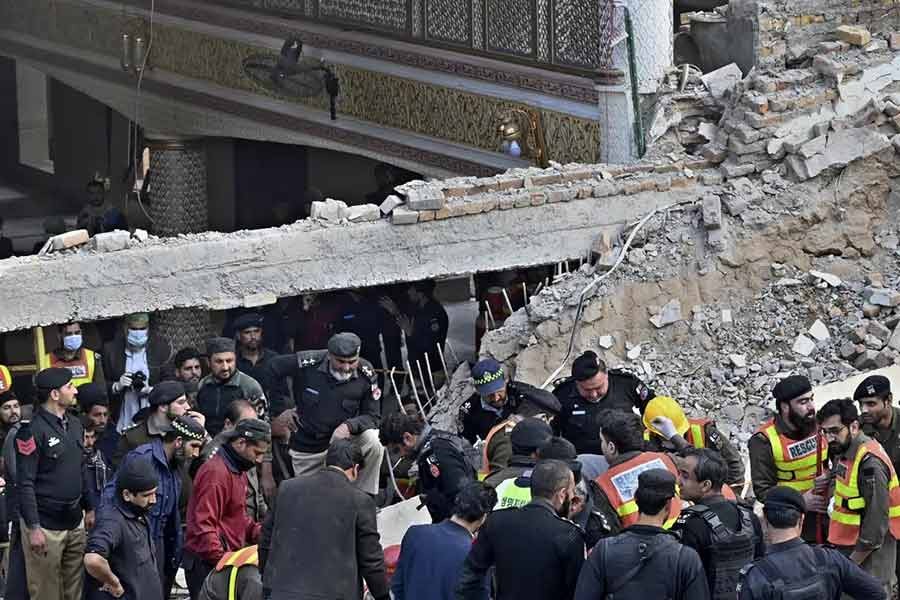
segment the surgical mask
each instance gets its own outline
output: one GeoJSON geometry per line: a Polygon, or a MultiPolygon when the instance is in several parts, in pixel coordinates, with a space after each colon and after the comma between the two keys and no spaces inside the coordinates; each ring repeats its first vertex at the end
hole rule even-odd
{"type": "Polygon", "coordinates": [[[132,347],[141,348],[145,346],[148,339],[148,330],[135,330],[129,329],[127,336],[127,344],[132,347]]]}
{"type": "Polygon", "coordinates": [[[83,341],[82,334],[71,334],[63,337],[63,346],[65,350],[70,351],[76,351],[81,348],[83,341]]]}

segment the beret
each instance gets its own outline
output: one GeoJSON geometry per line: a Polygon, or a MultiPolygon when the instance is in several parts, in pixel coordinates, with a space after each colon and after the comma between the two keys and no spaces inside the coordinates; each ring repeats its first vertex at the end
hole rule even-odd
{"type": "Polygon", "coordinates": [[[778,486],[769,490],[764,501],[764,508],[768,509],[771,508],[792,509],[802,513],[807,511],[805,501],[801,493],[791,488],[783,486],[778,486]]]}
{"type": "Polygon", "coordinates": [[[253,441],[269,441],[271,438],[271,426],[265,421],[254,418],[240,420],[231,431],[225,433],[225,439],[232,440],[242,438],[253,441]]]}
{"type": "Polygon", "coordinates": [[[853,399],[858,400],[871,397],[881,397],[891,393],[890,381],[887,377],[880,375],[872,375],[865,378],[856,389],[854,393],[853,399]]]}
{"type": "Polygon", "coordinates": [[[497,392],[503,389],[505,382],[504,371],[502,366],[497,360],[490,358],[479,360],[473,367],[471,372],[474,384],[478,393],[483,396],[486,396],[497,392]]]}
{"type": "Polygon", "coordinates": [[[571,373],[573,378],[577,381],[584,381],[590,379],[602,371],[605,371],[605,365],[593,351],[586,351],[573,361],[571,373]]]}
{"type": "Polygon", "coordinates": [[[328,342],[327,349],[331,354],[340,358],[345,358],[349,359],[356,358],[359,354],[361,344],[361,340],[356,334],[348,332],[343,332],[333,335],[328,342]]]}
{"type": "Polygon", "coordinates": [[[777,402],[787,402],[812,391],[812,387],[808,378],[801,375],[793,375],[785,378],[778,382],[773,389],[772,393],[777,402]]]}
{"type": "Polygon", "coordinates": [[[78,386],[78,394],[77,398],[79,405],[84,412],[89,412],[92,407],[97,405],[104,406],[108,406],[109,402],[105,386],[97,383],[90,382],[78,386]]]}
{"type": "Polygon", "coordinates": [[[654,469],[650,469],[641,473],[638,478],[638,489],[649,490],[653,490],[662,495],[666,495],[673,498],[676,494],[676,479],[674,475],[667,470],[658,468],[654,469]]]}
{"type": "Polygon", "coordinates": [[[213,355],[218,353],[235,352],[235,342],[232,338],[218,337],[214,337],[206,340],[206,350],[207,356],[211,357],[213,355]]]}
{"type": "Polygon", "coordinates": [[[261,328],[263,325],[263,317],[258,313],[252,312],[254,313],[247,313],[240,316],[234,321],[233,326],[235,331],[238,332],[251,328],[261,328]]]}
{"type": "Polygon", "coordinates": [[[513,447],[517,449],[531,449],[535,450],[543,446],[549,442],[553,435],[552,430],[547,423],[537,418],[532,417],[530,418],[525,418],[515,425],[510,434],[510,441],[513,447]]]}
{"type": "Polygon", "coordinates": [[[71,381],[72,377],[71,371],[67,368],[51,367],[40,371],[35,377],[34,382],[36,387],[43,390],[48,390],[59,389],[71,381]]]}
{"type": "Polygon", "coordinates": [[[206,440],[206,433],[203,427],[194,419],[186,415],[182,415],[177,417],[171,424],[171,429],[177,432],[184,437],[195,440],[202,441],[206,440]]]}
{"type": "Polygon", "coordinates": [[[116,487],[118,491],[127,490],[133,493],[137,493],[149,491],[158,486],[158,477],[155,469],[148,459],[141,457],[137,457],[126,461],[116,475],[116,487]]]}
{"type": "Polygon", "coordinates": [[[326,456],[326,466],[334,466],[346,471],[358,463],[358,455],[356,461],[354,458],[354,451],[352,441],[345,439],[337,439],[328,448],[326,456]]]}
{"type": "Polygon", "coordinates": [[[158,406],[168,404],[187,393],[183,385],[180,381],[163,381],[155,385],[149,393],[148,401],[151,406],[158,406]]]}

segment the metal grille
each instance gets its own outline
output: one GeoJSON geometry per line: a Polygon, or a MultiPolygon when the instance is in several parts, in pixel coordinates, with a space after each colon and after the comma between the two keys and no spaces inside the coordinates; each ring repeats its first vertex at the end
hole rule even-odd
{"type": "Polygon", "coordinates": [[[205,152],[201,146],[191,144],[174,146],[170,145],[150,143],[150,182],[148,212],[152,220],[152,233],[161,236],[174,236],[178,234],[200,232],[208,230],[208,217],[206,183],[206,167],[205,152]]]}
{"type": "Polygon", "coordinates": [[[408,0],[319,0],[318,7],[318,16],[322,19],[350,23],[362,23],[381,29],[386,29],[401,32],[408,32],[410,28],[408,0]]]}
{"type": "Polygon", "coordinates": [[[189,346],[196,348],[202,352],[205,346],[205,340],[213,335],[210,314],[208,310],[191,308],[189,309],[173,309],[152,314],[153,327],[162,337],[170,342],[173,352],[189,346]]]}
{"type": "Polygon", "coordinates": [[[534,0],[486,0],[487,10],[486,28],[487,36],[487,49],[532,58],[535,54],[535,33],[536,25],[534,0]]]}
{"type": "Polygon", "coordinates": [[[484,49],[484,0],[472,0],[472,33],[473,47],[477,49],[484,49]]]}
{"type": "Polygon", "coordinates": [[[598,3],[581,0],[556,0],[556,12],[554,16],[553,33],[555,62],[562,64],[585,68],[592,68],[600,63],[600,29],[598,3]]]}
{"type": "Polygon", "coordinates": [[[470,16],[471,4],[470,0],[426,0],[426,21],[427,38],[432,39],[467,45],[471,45],[471,20],[470,16]]]}

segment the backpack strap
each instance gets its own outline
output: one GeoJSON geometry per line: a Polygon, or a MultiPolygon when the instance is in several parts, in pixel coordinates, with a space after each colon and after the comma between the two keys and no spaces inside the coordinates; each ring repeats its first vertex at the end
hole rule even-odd
{"type": "MultiPolygon", "coordinates": [[[[616,579],[609,583],[607,591],[607,597],[611,600],[614,595],[632,579],[638,575],[657,553],[671,545],[664,543],[657,543],[651,546],[644,542],[640,542],[638,548],[640,558],[637,564],[616,579]]],[[[605,562],[606,556],[605,553],[603,557],[604,563],[604,572],[608,572],[605,562]]],[[[679,548],[678,553],[680,558],[682,546],[678,544],[679,548]]]]}

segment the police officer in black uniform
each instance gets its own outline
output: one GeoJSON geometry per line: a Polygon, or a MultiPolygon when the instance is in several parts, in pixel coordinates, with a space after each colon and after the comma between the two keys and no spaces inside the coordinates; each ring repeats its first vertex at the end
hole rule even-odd
{"type": "Polygon", "coordinates": [[[587,351],[573,361],[571,377],[558,382],[553,392],[561,404],[559,415],[554,422],[555,432],[573,443],[580,454],[602,454],[600,439],[600,427],[596,417],[602,410],[613,409],[631,412],[636,407],[641,412],[655,394],[648,386],[632,374],[616,369],[607,370],[606,364],[593,351],[587,351]]]}
{"type": "Polygon", "coordinates": [[[31,421],[22,425],[16,434],[16,460],[18,496],[21,516],[25,529],[22,533],[26,572],[30,596],[37,599],[58,598],[65,600],[81,599],[82,592],[82,560],[85,544],[85,528],[93,525],[94,512],[87,495],[83,494],[83,430],[80,421],[68,412],[76,403],[77,389],[71,384],[72,372],[64,368],[48,368],[38,373],[35,378],[39,405],[35,410],[31,421]]]}
{"type": "Polygon", "coordinates": [[[519,414],[527,402],[531,404],[531,412],[543,412],[555,415],[559,410],[559,401],[549,392],[521,382],[507,381],[502,365],[491,357],[477,362],[472,369],[472,378],[477,392],[461,405],[459,412],[459,420],[461,427],[461,435],[474,445],[478,439],[485,440],[491,429],[514,414],[519,414]]]}
{"type": "Polygon", "coordinates": [[[842,596],[860,600],[886,600],[882,583],[835,549],[808,545],[801,537],[802,525],[806,515],[806,504],[802,495],[795,490],[785,487],[776,487],[767,492],[763,512],[769,539],[766,556],[755,561],[742,569],[737,589],[738,600],[839,600],[842,596]]]}
{"type": "Polygon", "coordinates": [[[424,497],[424,503],[435,523],[450,517],[457,493],[468,483],[476,480],[476,472],[466,455],[466,448],[462,439],[448,432],[435,429],[425,424],[417,417],[412,415],[394,414],[382,422],[380,433],[381,442],[393,453],[406,457],[415,458],[418,470],[418,490],[424,497]]]}

